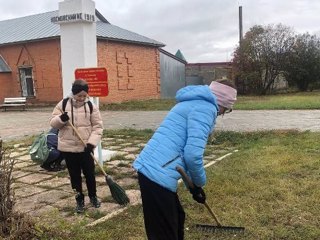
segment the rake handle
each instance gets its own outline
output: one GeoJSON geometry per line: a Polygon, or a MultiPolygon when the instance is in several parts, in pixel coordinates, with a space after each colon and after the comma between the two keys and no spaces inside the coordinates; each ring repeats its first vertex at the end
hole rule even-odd
{"type": "MultiPolygon", "coordinates": [[[[67,122],[72,128],[81,142],[83,143],[84,147],[86,147],[86,144],[82,138],[80,134],[73,124],[72,124],[69,119],[67,122]]],[[[107,175],[106,173],[100,164],[97,160],[92,152],[90,154],[91,156],[99,167],[103,173],[106,177],[109,177],[108,173],[107,175]]],[[[59,107],[57,107],[62,114],[64,113],[62,109],[59,107]]]]}
{"type": "MultiPolygon", "coordinates": [[[[192,189],[196,187],[195,186],[191,179],[189,177],[185,172],[180,166],[177,166],[176,169],[180,174],[185,182],[187,183],[188,187],[192,189]]],[[[207,209],[216,222],[218,226],[222,226],[222,225],[212,210],[207,203],[208,202],[204,202],[204,204],[207,209]]]]}

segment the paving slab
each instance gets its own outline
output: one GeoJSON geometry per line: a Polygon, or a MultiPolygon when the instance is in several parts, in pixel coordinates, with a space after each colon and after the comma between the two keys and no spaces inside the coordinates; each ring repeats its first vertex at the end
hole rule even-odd
{"type": "Polygon", "coordinates": [[[30,166],[34,167],[35,165],[34,163],[27,161],[23,161],[19,160],[15,162],[14,167],[18,169],[25,168],[30,166]]]}
{"type": "Polygon", "coordinates": [[[19,180],[17,181],[29,184],[33,184],[37,183],[42,182],[45,180],[53,179],[52,178],[52,176],[47,174],[35,173],[19,178],[19,180]]]}
{"type": "Polygon", "coordinates": [[[63,178],[56,176],[56,177],[41,181],[35,184],[37,186],[47,188],[61,188],[66,185],[68,185],[70,188],[70,182],[68,178],[63,178]]]}
{"type": "Polygon", "coordinates": [[[56,202],[60,199],[66,198],[66,197],[71,195],[65,192],[54,189],[53,190],[49,189],[50,193],[49,195],[48,192],[42,192],[38,194],[37,195],[35,198],[35,202],[36,204],[41,203],[45,203],[46,205],[50,205],[56,202]]]}
{"type": "Polygon", "coordinates": [[[25,198],[29,196],[31,196],[44,192],[48,191],[48,190],[41,187],[40,187],[33,185],[21,183],[12,185],[14,186],[15,196],[18,200],[20,203],[19,199],[21,199],[25,198]]]}
{"type": "Polygon", "coordinates": [[[13,171],[12,174],[13,179],[15,179],[15,180],[25,176],[28,175],[32,174],[33,173],[18,170],[17,171],[13,171]]]}
{"type": "Polygon", "coordinates": [[[33,195],[35,196],[20,198],[22,199],[17,200],[17,202],[15,206],[15,210],[22,213],[27,213],[31,215],[32,216],[34,211],[38,210],[36,209],[41,209],[45,207],[47,205],[44,203],[37,203],[37,195],[33,195]]]}

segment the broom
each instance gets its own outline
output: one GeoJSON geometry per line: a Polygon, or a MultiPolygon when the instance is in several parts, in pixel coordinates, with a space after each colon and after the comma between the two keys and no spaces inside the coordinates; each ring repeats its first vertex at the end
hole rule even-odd
{"type": "MultiPolygon", "coordinates": [[[[242,232],[246,229],[244,227],[224,226],[222,225],[212,210],[206,202],[204,202],[204,204],[207,209],[216,222],[217,224],[217,226],[202,224],[196,224],[196,228],[197,227],[203,230],[208,231],[214,232],[218,230],[228,231],[235,232],[242,232]]],[[[180,174],[182,177],[184,181],[188,186],[188,187],[192,189],[195,187],[192,181],[189,177],[184,171],[181,167],[177,166],[176,169],[180,174]]]]}
{"type": "MultiPolygon", "coordinates": [[[[129,203],[130,201],[126,194],[124,189],[120,187],[117,183],[113,181],[112,177],[105,172],[103,168],[100,164],[95,157],[93,153],[90,153],[91,156],[99,167],[103,173],[105,177],[106,182],[109,187],[111,194],[113,198],[117,203],[121,205],[125,205],[129,203]]],[[[85,148],[86,146],[86,144],[80,135],[78,131],[72,123],[69,120],[67,121],[74,131],[79,139],[83,144],[85,148]]],[[[64,112],[58,106],[59,111],[63,114],[64,112]]]]}

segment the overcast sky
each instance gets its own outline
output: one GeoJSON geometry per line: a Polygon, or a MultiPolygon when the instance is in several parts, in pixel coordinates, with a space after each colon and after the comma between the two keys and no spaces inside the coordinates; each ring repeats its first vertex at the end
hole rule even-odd
{"type": "MultiPolygon", "coordinates": [[[[165,50],[174,55],[179,48],[189,63],[208,62],[230,61],[234,50],[237,46],[239,38],[239,6],[242,6],[243,20],[243,29],[244,33],[257,24],[264,25],[281,23],[292,28],[297,33],[303,33],[308,32],[320,36],[320,0],[95,0],[96,8],[110,23],[161,42],[166,45],[165,50]]],[[[49,11],[58,10],[58,0],[0,0],[0,20],[15,18],[49,11]]]]}

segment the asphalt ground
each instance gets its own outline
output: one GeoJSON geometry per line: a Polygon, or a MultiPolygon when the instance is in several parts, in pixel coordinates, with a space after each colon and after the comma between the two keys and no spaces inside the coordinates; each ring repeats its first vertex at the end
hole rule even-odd
{"type": "MultiPolygon", "coordinates": [[[[314,131],[320,131],[320,110],[262,110],[248,111],[236,110],[231,113],[223,116],[219,116],[216,123],[216,130],[245,131],[271,130],[278,129],[295,129],[303,131],[307,130],[314,131]]],[[[25,111],[14,110],[6,111],[0,111],[0,137],[5,141],[19,139],[27,136],[36,135],[42,131],[46,131],[50,128],[49,124],[49,120],[51,116],[52,108],[43,108],[39,109],[29,109],[25,111]]],[[[125,128],[144,129],[156,129],[166,115],[168,111],[101,111],[102,116],[105,129],[121,129],[125,128]]]]}

